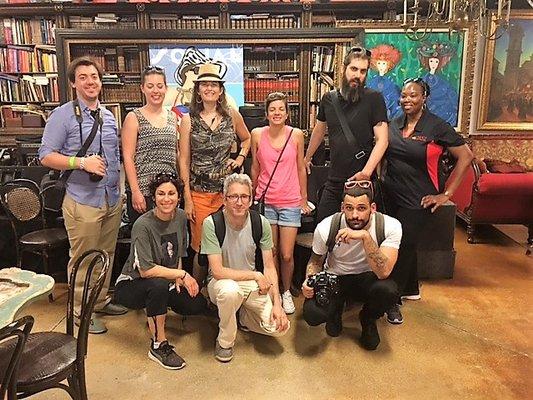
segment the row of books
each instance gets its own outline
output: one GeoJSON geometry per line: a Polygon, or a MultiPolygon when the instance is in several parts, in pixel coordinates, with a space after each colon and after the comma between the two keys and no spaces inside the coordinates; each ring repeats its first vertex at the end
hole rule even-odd
{"type": "Polygon", "coordinates": [[[248,78],[244,78],[244,89],[245,101],[252,102],[263,102],[269,93],[276,92],[282,92],[286,94],[289,102],[299,102],[299,81],[298,77],[286,77],[278,78],[278,76],[274,74],[263,74],[266,75],[262,77],[248,78]]]}
{"type": "Polygon", "coordinates": [[[69,27],[73,29],[137,29],[137,19],[136,15],[129,15],[117,16],[113,13],[100,13],[95,16],[85,16],[73,15],[69,16],[69,27]]]}
{"type": "Polygon", "coordinates": [[[125,102],[130,103],[142,103],[142,94],[140,90],[140,82],[136,84],[128,84],[124,83],[116,85],[106,85],[103,89],[101,95],[101,99],[103,102],[114,103],[121,103],[125,102]]]}
{"type": "Polygon", "coordinates": [[[50,19],[40,18],[27,19],[13,18],[1,18],[0,35],[0,43],[11,44],[55,44],[55,21],[50,19]]]}
{"type": "Polygon", "coordinates": [[[335,87],[333,79],[328,75],[324,73],[318,74],[311,74],[310,79],[310,87],[309,102],[319,102],[324,94],[331,90],[335,87]]]}
{"type": "Polygon", "coordinates": [[[59,102],[58,74],[29,75],[15,76],[3,73],[0,73],[0,101],[5,102],[39,102],[43,103],[50,102],[59,102]]]}
{"type": "Polygon", "coordinates": [[[334,46],[314,46],[312,52],[312,72],[333,72],[334,62],[334,46]]]}
{"type": "Polygon", "coordinates": [[[0,70],[4,72],[9,72],[13,73],[22,72],[57,72],[57,59],[54,46],[48,45],[25,46],[11,45],[4,47],[0,47],[0,70]]]}
{"type": "Polygon", "coordinates": [[[181,29],[218,29],[220,25],[218,15],[204,17],[197,15],[185,15],[181,16],[173,14],[154,14],[150,16],[150,25],[152,29],[174,29],[172,30],[181,29]]]}
{"type": "Polygon", "coordinates": [[[231,29],[278,29],[301,28],[301,18],[291,14],[271,15],[267,13],[259,13],[257,14],[246,15],[236,14],[230,16],[230,25],[231,29]]]}
{"type": "Polygon", "coordinates": [[[107,47],[102,46],[98,47],[87,45],[77,45],[71,49],[72,58],[83,56],[91,56],[103,67],[105,71],[140,72],[141,68],[139,54],[139,48],[136,46],[127,45],[123,46],[107,47]]]}
{"type": "Polygon", "coordinates": [[[288,52],[266,51],[250,50],[245,49],[244,54],[244,72],[254,72],[269,71],[273,72],[280,71],[292,71],[296,72],[299,70],[298,51],[288,52]]]}

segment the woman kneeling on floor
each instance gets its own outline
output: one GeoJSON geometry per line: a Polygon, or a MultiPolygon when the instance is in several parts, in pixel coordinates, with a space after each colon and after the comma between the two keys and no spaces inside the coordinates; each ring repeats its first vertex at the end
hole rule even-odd
{"type": "Polygon", "coordinates": [[[183,270],[181,258],[185,256],[188,244],[187,227],[187,219],[184,211],[177,207],[183,191],[183,183],[174,173],[160,173],[150,182],[150,191],[156,207],[139,217],[133,226],[130,254],[117,281],[115,288],[115,302],[132,309],[146,308],[149,329],[152,337],[150,349],[148,354],[149,358],[157,362],[167,369],[181,369],[186,365],[184,360],[174,352],[173,347],[168,343],[165,332],[165,322],[168,306],[176,313],[184,315],[202,314],[206,308],[206,299],[200,294],[196,280],[183,270]],[[185,290],[179,290],[182,285],[185,290]]]}

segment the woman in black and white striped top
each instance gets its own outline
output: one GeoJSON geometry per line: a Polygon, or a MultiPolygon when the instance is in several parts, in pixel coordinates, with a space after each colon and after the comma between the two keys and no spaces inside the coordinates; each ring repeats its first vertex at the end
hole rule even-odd
{"type": "Polygon", "coordinates": [[[141,89],[147,102],[143,107],[135,109],[127,115],[121,132],[124,163],[126,178],[127,210],[131,225],[141,215],[154,206],[149,190],[149,183],[152,178],[159,173],[177,173],[178,132],[176,115],[172,111],[168,111],[163,108],[163,103],[167,89],[164,70],[156,66],[149,66],[141,73],[141,89]]]}

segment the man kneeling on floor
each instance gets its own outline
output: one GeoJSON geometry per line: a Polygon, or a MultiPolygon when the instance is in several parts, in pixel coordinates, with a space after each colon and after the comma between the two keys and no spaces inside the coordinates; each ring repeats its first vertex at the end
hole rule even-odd
{"type": "Polygon", "coordinates": [[[224,209],[212,215],[204,220],[200,253],[207,255],[209,267],[208,291],[211,301],[217,306],[220,319],[218,336],[216,340],[215,358],[222,362],[229,362],[233,357],[233,348],[237,331],[237,318],[242,329],[271,336],[281,336],[289,330],[289,322],[282,308],[279,293],[277,275],[272,254],[272,235],[269,223],[264,217],[250,209],[252,197],[252,182],[246,174],[232,174],[225,179],[223,188],[224,202],[224,209]]]}
{"type": "Polygon", "coordinates": [[[304,318],[309,325],[315,326],[325,322],[327,335],[334,337],[339,336],[342,330],[342,315],[346,299],[364,302],[359,315],[362,328],[360,343],[366,350],[375,350],[379,344],[380,340],[376,322],[397,300],[398,290],[396,283],[388,278],[396,261],[402,234],[400,221],[377,212],[373,198],[373,190],[371,181],[350,181],[345,184],[341,212],[326,218],[317,225],[313,238],[312,254],[306,270],[309,278],[302,284],[302,292],[306,298],[303,309],[304,318]],[[323,269],[324,261],[326,274],[315,275],[323,269]]]}

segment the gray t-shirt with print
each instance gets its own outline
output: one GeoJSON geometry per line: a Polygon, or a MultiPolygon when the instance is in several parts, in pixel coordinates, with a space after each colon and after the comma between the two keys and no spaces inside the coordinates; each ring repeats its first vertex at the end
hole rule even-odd
{"type": "Polygon", "coordinates": [[[117,278],[117,283],[123,280],[131,280],[141,278],[139,270],[147,271],[156,265],[177,269],[179,258],[187,256],[186,250],[188,245],[187,220],[184,210],[177,208],[174,218],[169,221],[163,221],[155,216],[155,210],[148,211],[136,220],[132,229],[130,254],[123,268],[121,275],[117,278]]]}

